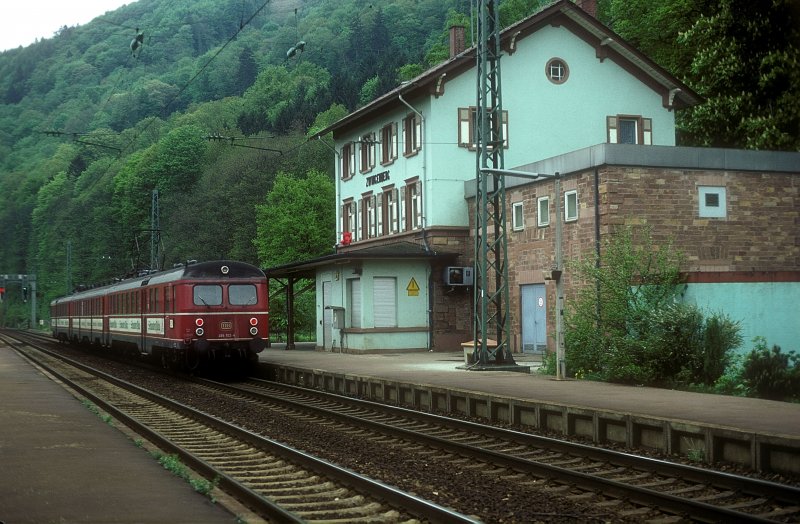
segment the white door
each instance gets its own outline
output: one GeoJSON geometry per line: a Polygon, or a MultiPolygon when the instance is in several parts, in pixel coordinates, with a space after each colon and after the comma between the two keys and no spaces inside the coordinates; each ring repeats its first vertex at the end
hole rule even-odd
{"type": "Polygon", "coordinates": [[[332,349],[332,311],[328,306],[330,305],[331,287],[331,281],[323,281],[322,285],[323,327],[323,347],[326,351],[332,349]]]}

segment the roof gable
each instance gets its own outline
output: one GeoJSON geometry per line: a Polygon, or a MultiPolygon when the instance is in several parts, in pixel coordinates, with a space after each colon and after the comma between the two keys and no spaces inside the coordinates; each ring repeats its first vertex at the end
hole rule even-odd
{"type": "MultiPolygon", "coordinates": [[[[563,26],[595,48],[598,60],[613,60],[644,84],[662,95],[664,107],[678,109],[700,104],[701,98],[694,91],[651,60],[570,0],[560,0],[503,30],[501,34],[501,46],[506,53],[513,54],[516,50],[519,41],[546,26],[563,26]]],[[[422,96],[442,96],[447,80],[475,68],[476,47],[472,46],[454,57],[424,72],[420,75],[381,96],[317,133],[315,136],[322,136],[330,132],[338,133],[346,131],[373,117],[374,113],[383,113],[401,106],[400,96],[410,99],[422,96]]]]}

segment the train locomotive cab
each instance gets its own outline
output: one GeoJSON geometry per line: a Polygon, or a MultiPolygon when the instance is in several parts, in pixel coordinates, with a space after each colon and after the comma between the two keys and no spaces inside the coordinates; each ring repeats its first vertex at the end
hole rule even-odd
{"type": "Polygon", "coordinates": [[[166,313],[164,320],[167,339],[180,340],[179,346],[185,350],[184,355],[172,354],[172,358],[180,356],[184,358],[186,367],[193,368],[205,364],[211,368],[225,363],[240,364],[257,361],[257,356],[267,345],[269,339],[268,322],[268,293],[266,279],[262,271],[250,265],[237,262],[222,261],[188,265],[181,279],[173,283],[174,314],[166,313]]]}
{"type": "Polygon", "coordinates": [[[62,341],[78,343],[159,360],[165,367],[192,370],[200,368],[212,370],[219,366],[244,369],[246,364],[256,362],[259,354],[269,343],[267,279],[261,269],[246,263],[231,260],[188,264],[156,273],[146,273],[134,278],[56,299],[51,304],[51,325],[53,337],[62,341]]]}

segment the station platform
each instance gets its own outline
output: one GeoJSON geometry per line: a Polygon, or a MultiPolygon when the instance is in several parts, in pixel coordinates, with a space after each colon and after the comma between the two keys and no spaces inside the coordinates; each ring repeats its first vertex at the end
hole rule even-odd
{"type": "Polygon", "coordinates": [[[524,425],[556,433],[578,436],[597,443],[610,442],[635,447],[653,448],[669,454],[702,456],[709,461],[730,461],[758,470],[800,474],[800,404],[571,379],[561,380],[538,373],[539,357],[531,354],[513,354],[518,365],[530,368],[530,372],[466,370],[463,352],[393,352],[362,354],[337,353],[315,350],[315,344],[297,343],[294,350],[285,350],[285,344],[274,344],[258,355],[266,377],[277,381],[416,407],[437,412],[486,418],[497,422],[524,425]]]}
{"type": "Polygon", "coordinates": [[[238,522],[235,515],[192,489],[190,485],[162,467],[146,450],[139,447],[118,429],[104,422],[67,391],[44,375],[9,347],[0,342],[0,472],[0,521],[9,524],[36,523],[231,523],[238,522]]]}

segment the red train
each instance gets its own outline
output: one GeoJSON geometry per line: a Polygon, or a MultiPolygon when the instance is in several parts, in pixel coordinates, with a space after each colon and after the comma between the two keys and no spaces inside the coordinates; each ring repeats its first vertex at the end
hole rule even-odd
{"type": "Polygon", "coordinates": [[[222,360],[237,363],[253,362],[269,341],[268,318],[268,290],[266,277],[260,269],[247,263],[232,261],[214,261],[182,265],[176,268],[121,281],[114,284],[79,292],[52,301],[50,307],[52,335],[59,340],[136,353],[158,359],[167,367],[193,369],[207,363],[211,365],[222,360]]]}

